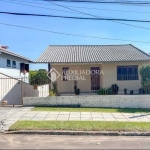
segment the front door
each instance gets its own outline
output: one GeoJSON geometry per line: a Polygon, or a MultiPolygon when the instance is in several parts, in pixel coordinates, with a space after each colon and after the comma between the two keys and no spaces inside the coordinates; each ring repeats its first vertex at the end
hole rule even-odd
{"type": "Polygon", "coordinates": [[[100,71],[99,67],[91,67],[91,90],[100,90],[100,71]]]}

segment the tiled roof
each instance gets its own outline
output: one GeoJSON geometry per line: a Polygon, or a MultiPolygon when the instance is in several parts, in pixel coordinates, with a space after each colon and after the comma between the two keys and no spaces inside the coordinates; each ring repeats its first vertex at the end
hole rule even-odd
{"type": "Polygon", "coordinates": [[[127,45],[63,45],[55,46],[57,45],[52,46],[48,46],[48,47],[36,61],[36,62],[41,63],[85,63],[89,63],[108,62],[115,62],[134,61],[150,61],[150,55],[144,52],[130,44],[125,44],[127,45]]]}
{"type": "Polygon", "coordinates": [[[5,49],[0,47],[0,52],[13,56],[27,61],[32,62],[33,62],[33,61],[25,57],[19,55],[11,52],[5,49]]]}

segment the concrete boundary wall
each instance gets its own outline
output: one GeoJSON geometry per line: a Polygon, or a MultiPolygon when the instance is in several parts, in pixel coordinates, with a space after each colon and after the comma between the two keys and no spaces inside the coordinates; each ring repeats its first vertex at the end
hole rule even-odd
{"type": "Polygon", "coordinates": [[[21,78],[14,78],[1,73],[0,74],[0,106],[2,103],[2,101],[7,100],[7,104],[10,105],[22,105],[23,103],[22,97],[47,97],[49,94],[49,86],[48,84],[37,86],[37,89],[34,89],[34,86],[29,84],[29,83],[24,82],[24,79],[27,79],[28,81],[28,78],[22,78],[22,79],[23,81],[20,80],[21,78]]]}
{"type": "Polygon", "coordinates": [[[90,96],[66,96],[48,97],[24,97],[23,100],[23,105],[26,106],[52,106],[69,105],[79,105],[82,107],[102,107],[121,108],[150,108],[150,95],[92,95],[90,96]]]}

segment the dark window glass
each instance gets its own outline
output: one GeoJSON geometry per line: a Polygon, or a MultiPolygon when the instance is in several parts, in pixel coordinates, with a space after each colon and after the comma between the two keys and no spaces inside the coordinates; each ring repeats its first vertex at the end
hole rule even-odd
{"type": "Polygon", "coordinates": [[[25,69],[28,73],[29,71],[29,64],[25,64],[25,69]]]}
{"type": "Polygon", "coordinates": [[[117,71],[117,72],[120,76],[121,72],[121,68],[118,68],[117,71]]]}
{"type": "Polygon", "coordinates": [[[117,80],[138,80],[139,79],[138,74],[138,66],[118,66],[117,69],[117,80]]]}
{"type": "Polygon", "coordinates": [[[126,80],[132,80],[133,72],[133,68],[131,67],[129,68],[127,68],[127,73],[126,80]]]}
{"type": "Polygon", "coordinates": [[[29,72],[29,64],[20,63],[20,72],[23,73],[25,72],[23,71],[29,72]]]}
{"type": "Polygon", "coordinates": [[[128,68],[128,74],[131,74],[129,75],[133,74],[133,68],[128,68]]]}
{"type": "Polygon", "coordinates": [[[16,68],[16,61],[12,61],[12,67],[15,68],[16,68]]]}
{"type": "Polygon", "coordinates": [[[20,63],[20,72],[24,72],[25,68],[25,64],[24,63],[20,63]]]}
{"type": "Polygon", "coordinates": [[[127,68],[122,68],[122,73],[125,75],[127,75],[127,68]]]}
{"type": "Polygon", "coordinates": [[[7,59],[7,67],[11,67],[11,61],[7,59]]]}

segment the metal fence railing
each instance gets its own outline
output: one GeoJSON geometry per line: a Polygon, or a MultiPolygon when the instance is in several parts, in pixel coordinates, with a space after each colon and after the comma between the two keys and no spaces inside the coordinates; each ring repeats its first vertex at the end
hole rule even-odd
{"type": "Polygon", "coordinates": [[[129,94],[133,95],[134,94],[150,94],[150,77],[146,76],[141,78],[138,74],[132,74],[128,75],[100,75],[98,79],[96,78],[92,79],[92,78],[90,75],[85,77],[87,78],[83,80],[66,80],[68,81],[59,80],[57,81],[57,85],[58,91],[60,95],[74,94],[97,94],[104,95],[125,94],[123,95],[129,94]]]}
{"type": "MultiPolygon", "coordinates": [[[[85,76],[85,78],[81,78],[77,80],[69,80],[69,78],[66,79],[62,78],[57,79],[55,82],[51,82],[49,78],[42,78],[39,80],[33,80],[29,79],[29,83],[34,87],[32,91],[29,92],[33,92],[37,89],[40,94],[41,92],[40,96],[45,96],[52,95],[50,96],[65,95],[91,95],[95,94],[102,95],[111,95],[122,94],[126,95],[131,94],[131,95],[136,94],[149,94],[150,88],[150,86],[147,81],[147,86],[142,86],[142,81],[139,75],[135,74],[129,75],[100,75],[97,79],[97,77],[94,78],[90,76],[92,75],[85,76]]],[[[149,80],[149,77],[145,77],[148,78],[149,80]]]]}
{"type": "Polygon", "coordinates": [[[93,78],[89,75],[90,76],[86,76],[86,78],[78,80],[63,80],[59,79],[54,82],[51,82],[49,78],[44,78],[32,79],[29,77],[21,77],[15,78],[4,76],[0,76],[0,100],[10,99],[11,103],[18,104],[22,104],[22,97],[42,97],[64,95],[98,95],[113,95],[122,94],[126,95],[131,94],[129,95],[138,94],[150,94],[150,77],[146,77],[141,79],[138,75],[101,75],[97,78],[93,78]]]}

